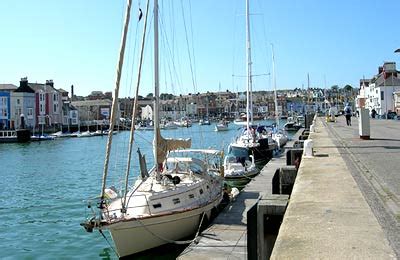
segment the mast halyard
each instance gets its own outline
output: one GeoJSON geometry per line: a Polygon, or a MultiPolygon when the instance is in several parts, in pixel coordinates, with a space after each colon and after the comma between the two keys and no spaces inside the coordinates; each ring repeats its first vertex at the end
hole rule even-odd
{"type": "Polygon", "coordinates": [[[275,64],[274,49],[274,47],[272,43],[271,42],[272,56],[272,68],[273,82],[274,88],[275,112],[275,117],[277,130],[279,127],[279,122],[278,105],[277,97],[276,82],[275,64]]]}
{"type": "Polygon", "coordinates": [[[111,113],[109,130],[107,143],[106,150],[105,160],[103,170],[103,174],[101,196],[101,203],[103,202],[105,193],[106,181],[108,173],[109,156],[110,156],[112,141],[113,133],[113,129],[115,125],[115,121],[117,112],[119,91],[121,75],[123,65],[125,49],[127,35],[129,26],[130,14],[132,0],[127,0],[126,12],[125,19],[121,41],[119,56],[119,61],[117,67],[115,86],[112,105],[112,109],[111,113]]]}
{"type": "Polygon", "coordinates": [[[246,40],[247,72],[247,116],[246,114],[247,119],[246,123],[248,136],[250,135],[250,121],[252,124],[253,120],[252,101],[252,77],[251,72],[252,74],[251,67],[252,63],[251,59],[250,28],[249,6],[249,0],[246,0],[246,36],[247,36],[246,40]]]}
{"type": "Polygon", "coordinates": [[[158,26],[158,0],[154,0],[154,123],[154,141],[153,145],[154,159],[156,175],[158,180],[159,174],[159,166],[158,164],[159,158],[157,149],[159,141],[159,133],[160,129],[159,128],[159,51],[158,47],[159,43],[158,26]]]}
{"type": "Polygon", "coordinates": [[[132,112],[131,123],[130,138],[128,150],[128,154],[126,170],[125,179],[125,188],[124,193],[125,193],[122,205],[122,212],[126,212],[127,201],[128,185],[128,180],[130,172],[131,155],[133,146],[134,138],[134,134],[136,118],[136,114],[138,105],[139,87],[141,79],[141,74],[143,62],[144,52],[145,39],[147,26],[147,20],[148,16],[149,4],[150,0],[147,0],[146,11],[144,20],[144,24],[141,44],[140,61],[139,59],[138,73],[134,103],[132,112]]]}

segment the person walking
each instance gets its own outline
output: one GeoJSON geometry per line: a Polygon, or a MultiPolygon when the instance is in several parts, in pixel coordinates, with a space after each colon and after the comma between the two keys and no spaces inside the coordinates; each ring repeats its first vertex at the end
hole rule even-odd
{"type": "Polygon", "coordinates": [[[344,111],[344,112],[346,119],[347,126],[351,126],[351,119],[352,113],[350,105],[347,103],[345,108],[344,111]]]}
{"type": "Polygon", "coordinates": [[[376,116],[376,110],[373,108],[371,112],[371,117],[374,119],[376,116]]]}

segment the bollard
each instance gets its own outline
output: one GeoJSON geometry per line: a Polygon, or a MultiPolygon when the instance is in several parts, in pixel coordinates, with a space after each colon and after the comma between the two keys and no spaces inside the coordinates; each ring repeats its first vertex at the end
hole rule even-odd
{"type": "Polygon", "coordinates": [[[369,110],[364,108],[359,108],[359,119],[358,117],[359,123],[359,135],[361,139],[368,140],[370,139],[370,127],[369,110]]]}
{"type": "Polygon", "coordinates": [[[304,145],[303,156],[306,157],[313,157],[313,141],[310,139],[308,139],[304,141],[304,145]]]}

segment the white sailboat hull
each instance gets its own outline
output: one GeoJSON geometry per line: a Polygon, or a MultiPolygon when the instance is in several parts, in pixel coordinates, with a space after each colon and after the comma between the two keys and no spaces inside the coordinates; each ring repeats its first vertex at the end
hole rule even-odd
{"type": "Polygon", "coordinates": [[[277,133],[272,135],[273,140],[277,143],[277,145],[279,148],[283,146],[287,143],[288,139],[288,138],[285,134],[277,133]]]}
{"type": "MultiPolygon", "coordinates": [[[[117,253],[121,257],[130,255],[181,239],[186,238],[196,233],[198,229],[204,212],[209,218],[213,207],[217,206],[220,200],[216,200],[215,202],[200,208],[167,215],[153,217],[116,223],[107,227],[110,232],[116,248],[117,253]]],[[[206,217],[204,216],[204,222],[206,217]]]]}

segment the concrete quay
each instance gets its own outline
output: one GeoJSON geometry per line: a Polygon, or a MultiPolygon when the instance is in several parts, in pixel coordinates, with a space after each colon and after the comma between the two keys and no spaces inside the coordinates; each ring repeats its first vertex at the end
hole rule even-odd
{"type": "Polygon", "coordinates": [[[389,129],[385,132],[395,133],[399,126],[399,122],[377,121],[371,121],[372,140],[360,140],[358,133],[357,121],[353,119],[353,126],[346,127],[343,117],[339,117],[336,123],[325,123],[323,118],[317,118],[314,133],[310,133],[309,138],[313,140],[314,156],[307,158],[303,156],[289,203],[272,252],[271,259],[395,259],[399,257],[397,241],[400,233],[388,235],[385,229],[390,228],[398,229],[399,219],[389,222],[392,226],[382,226],[389,224],[378,220],[381,216],[373,212],[378,202],[371,200],[360,191],[364,189],[358,182],[364,178],[368,179],[369,186],[380,195],[380,201],[387,201],[387,205],[377,208],[382,209],[397,210],[396,205],[399,186],[400,182],[385,184],[384,177],[380,178],[375,174],[370,173],[370,170],[383,174],[382,170],[396,171],[395,163],[396,159],[391,152],[398,153],[400,149],[398,137],[380,137],[377,132],[384,134],[383,129],[389,129]],[[385,149],[385,154],[378,155],[373,161],[365,162],[369,157],[371,153],[378,153],[385,149]],[[368,174],[362,177],[356,177],[358,170],[368,174]],[[392,194],[391,201],[384,196],[392,194]]]}

